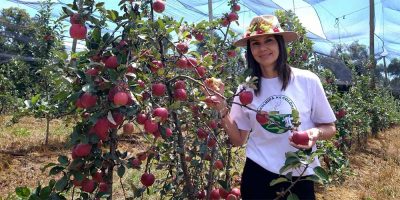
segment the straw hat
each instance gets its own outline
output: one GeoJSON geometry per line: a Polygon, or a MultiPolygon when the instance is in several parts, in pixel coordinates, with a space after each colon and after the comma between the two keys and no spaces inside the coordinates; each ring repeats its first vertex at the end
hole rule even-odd
{"type": "Polygon", "coordinates": [[[283,36],[285,43],[290,42],[296,40],[298,37],[297,33],[290,31],[284,31],[281,27],[279,22],[276,16],[270,15],[264,15],[260,16],[257,16],[253,18],[242,39],[239,40],[233,43],[234,46],[242,47],[247,46],[247,40],[248,40],[255,37],[265,35],[279,35],[283,36]]]}

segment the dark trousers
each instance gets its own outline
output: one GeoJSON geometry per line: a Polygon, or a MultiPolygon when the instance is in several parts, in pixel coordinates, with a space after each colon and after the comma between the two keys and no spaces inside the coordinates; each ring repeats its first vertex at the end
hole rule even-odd
{"type": "MultiPolygon", "coordinates": [[[[275,179],[281,177],[280,175],[270,172],[248,158],[247,157],[246,161],[242,176],[241,187],[241,195],[244,200],[249,199],[265,200],[274,199],[277,197],[277,192],[282,192],[292,184],[287,182],[277,184],[273,186],[270,186],[270,182],[275,179]]],[[[301,180],[292,187],[290,191],[298,196],[300,200],[315,200],[314,182],[307,180],[301,180]]],[[[286,199],[289,194],[288,192],[285,197],[280,199],[286,199]]],[[[293,177],[294,181],[298,177],[293,177]]]]}

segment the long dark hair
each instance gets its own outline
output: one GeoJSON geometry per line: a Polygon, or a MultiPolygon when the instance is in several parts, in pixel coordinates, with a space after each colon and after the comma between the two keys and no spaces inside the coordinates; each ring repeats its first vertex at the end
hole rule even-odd
{"type": "MultiPolygon", "coordinates": [[[[278,44],[279,50],[279,55],[277,59],[277,65],[275,66],[275,70],[277,70],[278,74],[279,80],[282,81],[282,86],[281,90],[284,91],[287,87],[289,83],[291,76],[291,71],[290,67],[287,63],[287,59],[288,55],[286,49],[286,45],[284,40],[282,36],[278,35],[274,35],[275,38],[278,44]]],[[[252,76],[254,76],[258,77],[257,85],[257,89],[255,90],[255,94],[258,95],[258,94],[261,89],[261,80],[262,72],[259,64],[254,58],[251,52],[250,44],[250,40],[248,40],[247,43],[247,50],[246,54],[247,66],[248,68],[252,69],[252,76]]]]}

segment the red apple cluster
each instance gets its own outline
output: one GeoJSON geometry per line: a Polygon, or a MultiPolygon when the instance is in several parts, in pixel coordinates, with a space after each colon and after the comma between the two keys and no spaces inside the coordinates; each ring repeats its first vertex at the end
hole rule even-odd
{"type": "Polygon", "coordinates": [[[75,13],[70,16],[70,20],[71,26],[69,31],[71,38],[76,39],[84,39],[86,38],[87,30],[86,26],[84,25],[84,21],[82,16],[80,14],[76,13],[75,13]]]}

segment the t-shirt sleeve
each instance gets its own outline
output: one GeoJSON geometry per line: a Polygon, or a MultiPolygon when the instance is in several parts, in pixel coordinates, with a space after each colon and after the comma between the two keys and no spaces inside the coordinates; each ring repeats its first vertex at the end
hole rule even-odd
{"type": "Polygon", "coordinates": [[[312,90],[313,96],[312,101],[311,120],[315,123],[332,123],[336,121],[336,118],[327,98],[324,89],[320,80],[319,77],[314,74],[313,79],[312,90]]]}
{"type": "MultiPolygon", "coordinates": [[[[230,116],[235,122],[240,130],[250,131],[251,129],[251,125],[249,116],[245,111],[246,108],[243,107],[235,103],[240,103],[239,97],[237,96],[235,96],[233,102],[236,102],[232,104],[232,106],[230,112],[230,116]]],[[[237,91],[236,94],[240,91],[241,87],[242,86],[239,86],[237,91]]]]}

